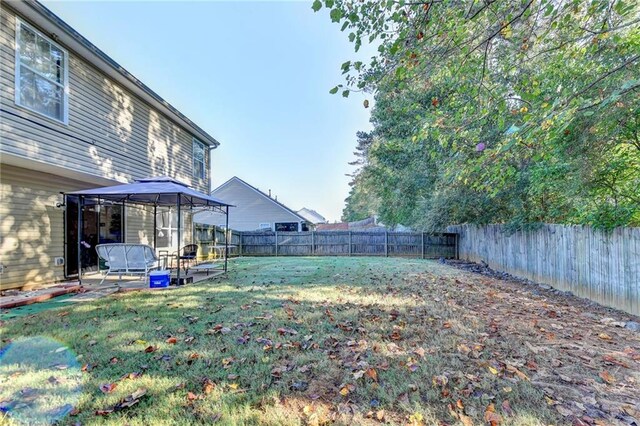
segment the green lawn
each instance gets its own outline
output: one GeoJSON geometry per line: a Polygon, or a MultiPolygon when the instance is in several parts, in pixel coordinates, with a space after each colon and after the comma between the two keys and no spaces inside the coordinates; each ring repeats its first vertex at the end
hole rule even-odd
{"type": "MultiPolygon", "coordinates": [[[[555,361],[566,355],[559,346],[549,351],[536,350],[545,334],[522,317],[528,309],[540,309],[540,304],[525,302],[526,293],[514,284],[510,286],[429,261],[376,258],[243,258],[232,262],[228,276],[170,291],[131,293],[6,321],[3,325],[3,347],[12,338],[14,351],[6,351],[0,371],[0,405],[10,412],[62,418],[61,423],[150,425],[165,424],[321,424],[331,422],[339,424],[484,424],[488,423],[526,425],[570,423],[572,418],[557,407],[576,410],[560,391],[556,397],[538,383],[555,361]]],[[[608,386],[595,369],[590,373],[597,385],[608,386]]],[[[584,374],[565,362],[564,375],[584,374]]],[[[571,308],[559,304],[553,311],[560,315],[571,308]]]]}

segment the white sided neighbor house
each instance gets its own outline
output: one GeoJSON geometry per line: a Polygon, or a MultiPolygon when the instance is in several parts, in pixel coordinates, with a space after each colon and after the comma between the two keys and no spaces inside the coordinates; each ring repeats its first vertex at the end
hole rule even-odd
{"type": "MultiPolygon", "coordinates": [[[[210,152],[219,145],[217,141],[41,4],[33,0],[20,0],[0,3],[0,289],[27,288],[76,277],[78,273],[78,199],[60,193],[130,182],[150,176],[168,176],[206,194],[210,188],[210,152]]],[[[151,244],[155,234],[160,246],[175,247],[191,238],[191,232],[183,232],[183,242],[172,241],[177,224],[172,222],[173,212],[164,212],[154,231],[152,214],[139,207],[98,201],[85,206],[82,215],[83,270],[97,270],[96,244],[114,242],[151,244]]],[[[183,229],[189,230],[191,216],[183,215],[183,229]]]]}
{"type": "MultiPolygon", "coordinates": [[[[265,193],[237,177],[233,177],[212,191],[211,195],[232,205],[229,216],[229,228],[234,230],[241,231],[270,230],[279,232],[288,231],[306,231],[311,230],[313,224],[303,216],[281,203],[269,194],[265,193]]],[[[221,227],[225,226],[225,216],[221,214],[212,212],[203,212],[194,214],[194,222],[207,224],[221,227]]]]}

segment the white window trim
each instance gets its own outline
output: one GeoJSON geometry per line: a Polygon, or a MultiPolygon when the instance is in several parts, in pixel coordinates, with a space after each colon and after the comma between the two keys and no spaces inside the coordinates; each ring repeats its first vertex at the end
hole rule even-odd
{"type": "Polygon", "coordinates": [[[43,33],[21,19],[16,18],[15,39],[15,71],[14,75],[15,85],[14,89],[15,93],[15,104],[19,107],[30,111],[55,122],[68,125],[68,104],[69,92],[68,61],[69,55],[67,50],[43,33]],[[64,84],[62,85],[51,80],[32,68],[21,63],[20,56],[20,27],[23,25],[34,32],[62,51],[64,55],[64,84]],[[63,88],[63,120],[48,115],[20,103],[20,71],[23,66],[27,69],[45,79],[63,88]]]}
{"type": "Polygon", "coordinates": [[[206,179],[207,173],[206,167],[207,161],[207,147],[204,143],[197,139],[198,138],[192,137],[192,165],[193,169],[192,172],[192,176],[198,179],[202,180],[206,179]],[[193,163],[196,161],[194,153],[195,147],[197,145],[201,145],[203,153],[202,170],[202,176],[195,176],[195,167],[193,167],[193,163]]]}

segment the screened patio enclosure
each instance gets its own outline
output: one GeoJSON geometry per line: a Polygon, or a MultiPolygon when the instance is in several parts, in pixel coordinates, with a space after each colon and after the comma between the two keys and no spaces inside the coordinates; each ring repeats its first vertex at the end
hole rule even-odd
{"type": "MultiPolygon", "coordinates": [[[[175,208],[177,215],[177,220],[174,227],[170,227],[169,232],[176,232],[178,245],[176,250],[180,252],[182,237],[184,233],[184,214],[196,208],[200,211],[209,210],[225,215],[227,225],[230,205],[218,199],[192,189],[185,184],[169,177],[163,176],[137,180],[133,183],[102,187],[65,193],[68,216],[76,215],[74,222],[76,229],[67,229],[67,235],[76,234],[75,248],[73,252],[77,260],[77,271],[78,281],[82,284],[83,262],[87,261],[86,252],[96,248],[86,234],[86,230],[91,228],[87,223],[86,207],[107,204],[113,212],[118,210],[112,206],[121,206],[123,212],[126,206],[134,205],[151,207],[153,211],[153,248],[157,251],[158,229],[158,210],[166,211],[175,208]]],[[[180,283],[182,260],[179,255],[177,259],[177,282],[180,283]]],[[[228,241],[225,241],[224,258],[224,271],[227,272],[228,241]]],[[[100,222],[100,216],[96,216],[100,222]]],[[[123,229],[124,224],[120,222],[123,229]]]]}

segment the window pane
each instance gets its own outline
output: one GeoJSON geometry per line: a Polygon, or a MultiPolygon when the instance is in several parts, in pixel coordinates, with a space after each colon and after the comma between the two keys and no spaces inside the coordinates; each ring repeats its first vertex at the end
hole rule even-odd
{"type": "Polygon", "coordinates": [[[51,48],[52,70],[53,75],[52,79],[60,84],[64,84],[64,54],[61,50],[56,47],[52,45],[51,48]]]}
{"type": "Polygon", "coordinates": [[[30,30],[23,25],[20,25],[20,58],[21,62],[31,67],[35,67],[35,59],[37,55],[36,48],[36,35],[30,30]]]}
{"type": "Polygon", "coordinates": [[[204,168],[203,163],[198,161],[194,161],[194,176],[199,178],[203,178],[204,176],[204,168]]]}
{"type": "Polygon", "coordinates": [[[35,74],[26,68],[21,67],[20,72],[20,94],[19,92],[20,100],[20,104],[27,107],[32,108],[36,108],[36,91],[35,74]]]}
{"type": "Polygon", "coordinates": [[[199,141],[195,140],[193,142],[193,152],[194,158],[198,159],[199,160],[204,161],[204,147],[199,141]]]}
{"type": "Polygon", "coordinates": [[[37,36],[36,41],[36,50],[37,54],[35,59],[34,66],[35,69],[40,72],[48,78],[53,80],[54,76],[51,64],[52,64],[52,60],[50,50],[50,43],[46,40],[39,36],[37,36]]]}
{"type": "Polygon", "coordinates": [[[205,178],[205,145],[195,139],[193,139],[193,176],[200,178],[205,178]]]}
{"type": "Polygon", "coordinates": [[[20,83],[20,103],[24,106],[59,120],[63,120],[63,89],[34,73],[25,67],[21,68],[20,83]]]}

